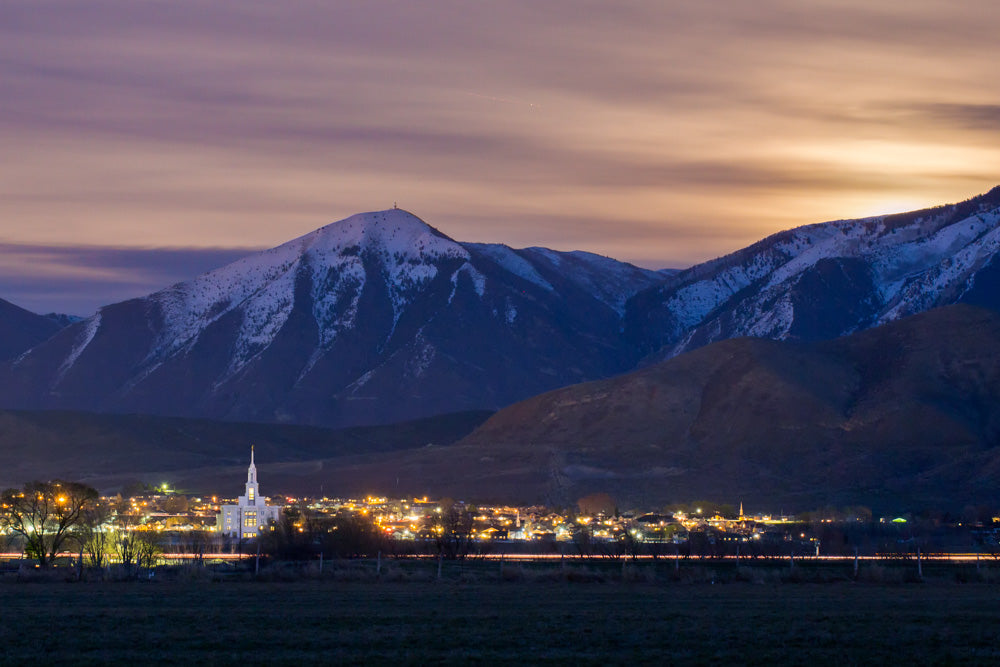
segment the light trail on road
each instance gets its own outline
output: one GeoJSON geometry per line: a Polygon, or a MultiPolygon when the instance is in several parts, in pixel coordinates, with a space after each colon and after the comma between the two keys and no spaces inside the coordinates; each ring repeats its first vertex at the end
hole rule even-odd
{"type": "MultiPolygon", "coordinates": [[[[737,561],[736,555],[711,556],[663,554],[655,556],[648,554],[627,555],[581,554],[530,554],[490,553],[486,554],[467,554],[457,560],[474,561],[478,560],[495,561],[541,562],[554,561],[579,562],[613,562],[617,561],[640,562],[674,561],[679,560],[683,563],[713,563],[737,561]]],[[[900,554],[880,553],[872,555],[826,555],[762,556],[753,557],[744,555],[738,556],[738,563],[755,564],[779,563],[793,560],[797,563],[821,562],[851,564],[856,558],[860,562],[915,562],[919,557],[915,554],[900,554]]],[[[207,561],[229,561],[252,560],[258,557],[256,553],[211,553],[201,554],[179,553],[164,553],[157,556],[159,562],[202,560],[207,561]]],[[[920,554],[919,559],[924,562],[975,563],[1000,563],[1000,558],[973,553],[930,553],[920,554]]],[[[382,558],[389,560],[416,560],[437,559],[439,554],[382,554],[382,558]]],[[[29,560],[19,552],[0,553],[0,560],[29,560]]],[[[61,552],[56,557],[73,559],[79,557],[78,553],[61,552]]],[[[266,554],[259,554],[263,559],[266,554]]]]}

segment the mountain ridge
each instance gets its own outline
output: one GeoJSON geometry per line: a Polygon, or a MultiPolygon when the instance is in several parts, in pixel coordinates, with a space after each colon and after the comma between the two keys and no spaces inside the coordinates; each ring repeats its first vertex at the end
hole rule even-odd
{"type": "Polygon", "coordinates": [[[58,316],[47,316],[35,314],[8,301],[0,299],[0,361],[15,358],[36,345],[48,339],[70,322],[58,320],[58,316]]]}
{"type": "MultiPolygon", "coordinates": [[[[645,351],[647,363],[667,358],[710,342],[740,336],[811,340],[834,338],[958,300],[973,288],[979,272],[996,273],[1000,268],[993,260],[1000,248],[1000,187],[964,202],[900,214],[813,224],[779,232],[738,251],[679,272],[662,284],[634,295],[627,306],[627,331],[630,340],[645,351]]],[[[979,304],[1000,307],[1000,299],[981,295],[979,304]]]]}
{"type": "MultiPolygon", "coordinates": [[[[408,450],[451,444],[484,420],[490,413],[461,413],[383,426],[340,429],[293,425],[227,422],[172,417],[100,414],[65,411],[20,411],[0,410],[0,447],[9,461],[0,471],[0,488],[18,487],[30,480],[59,478],[83,481],[110,495],[120,491],[123,485],[137,481],[155,486],[166,482],[186,493],[217,494],[238,490],[252,443],[266,478],[268,494],[317,495],[324,483],[324,470],[363,451],[375,456],[397,456],[408,450]]],[[[327,484],[326,488],[335,493],[337,487],[327,484]]]]}
{"type": "Polygon", "coordinates": [[[142,298],[110,305],[0,365],[0,406],[27,409],[66,409],[337,426],[385,423],[465,410],[492,410],[558,387],[607,377],[727,338],[744,336],[809,341],[835,338],[959,300],[1000,309],[1000,188],[962,203],[906,214],[816,224],[781,232],[739,251],[681,272],[650,271],[595,254],[455,241],[407,211],[396,209],[358,214],[142,298]]]}
{"type": "Polygon", "coordinates": [[[388,422],[468,409],[492,409],[546,389],[627,369],[636,361],[634,353],[617,345],[624,302],[634,292],[661,279],[657,273],[585,253],[562,253],[541,249],[514,250],[502,245],[458,244],[406,211],[391,209],[351,217],[151,295],[105,307],[0,370],[18,392],[0,390],[0,403],[13,408],[52,408],[182,415],[225,419],[347,425],[388,422]]]}

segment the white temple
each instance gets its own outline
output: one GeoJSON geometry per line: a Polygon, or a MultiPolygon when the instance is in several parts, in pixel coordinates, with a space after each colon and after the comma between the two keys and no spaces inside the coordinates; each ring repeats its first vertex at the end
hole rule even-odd
{"type": "Polygon", "coordinates": [[[258,532],[267,526],[272,521],[277,521],[280,513],[280,507],[267,505],[266,500],[260,496],[258,487],[253,448],[251,446],[251,458],[245,490],[245,494],[238,497],[237,505],[223,505],[217,518],[217,530],[226,535],[245,538],[254,538],[258,536],[258,532]]]}

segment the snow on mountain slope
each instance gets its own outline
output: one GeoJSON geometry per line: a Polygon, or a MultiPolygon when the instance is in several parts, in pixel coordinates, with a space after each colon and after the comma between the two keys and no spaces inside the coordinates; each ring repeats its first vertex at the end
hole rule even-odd
{"type": "Polygon", "coordinates": [[[559,252],[539,247],[529,247],[522,252],[543,259],[551,264],[553,270],[562,272],[573,280],[576,284],[602,302],[610,306],[621,315],[624,315],[625,304],[636,292],[636,284],[656,285],[662,283],[664,277],[655,272],[647,270],[600,255],[582,251],[559,252]]]}
{"type": "Polygon", "coordinates": [[[92,341],[100,328],[101,320],[101,315],[99,313],[85,320],[77,339],[60,366],[56,380],[57,384],[68,371],[92,341]]]}
{"type": "Polygon", "coordinates": [[[147,413],[231,419],[343,425],[390,422],[453,411],[499,407],[549,389],[624,372],[641,362],[672,356],[721,339],[743,336],[806,340],[832,338],[958,300],[1000,309],[1000,189],[966,202],[915,213],[812,225],[776,234],[738,252],[682,271],[651,271],[589,253],[454,242],[410,213],[397,209],[356,215],[147,297],[107,306],[91,319],[73,324],[9,362],[0,363],[0,406],[147,413]]]}
{"type": "Polygon", "coordinates": [[[839,336],[959,300],[975,282],[976,274],[994,258],[1000,245],[1000,187],[989,193],[960,204],[907,214],[823,223],[782,232],[731,255],[697,266],[669,277],[665,284],[637,296],[629,306],[628,324],[633,339],[640,339],[655,359],[666,358],[712,341],[739,336],[754,336],[781,339],[812,339],[839,336]]]}
{"type": "Polygon", "coordinates": [[[209,324],[238,309],[243,314],[228,375],[237,372],[256,354],[268,346],[286,322],[294,304],[295,282],[303,266],[311,273],[313,313],[320,335],[320,346],[327,346],[341,330],[354,326],[357,315],[358,300],[367,280],[361,257],[364,252],[377,256],[385,268],[385,281],[389,288],[395,321],[408,303],[408,295],[437,275],[435,261],[443,257],[468,258],[468,253],[456,243],[440,235],[409,212],[394,210],[356,215],[255,255],[243,259],[153,295],[163,311],[164,325],[153,355],[165,358],[193,345],[209,324]]]}
{"type": "Polygon", "coordinates": [[[554,290],[553,286],[540,276],[534,266],[524,259],[514,249],[502,244],[470,244],[465,245],[484,254],[503,268],[513,274],[545,289],[550,291],[554,290]]]}
{"type": "Polygon", "coordinates": [[[511,249],[502,245],[458,244],[406,211],[395,209],[356,215],[141,299],[115,304],[20,358],[10,371],[20,384],[23,396],[0,397],[6,405],[145,412],[233,419],[285,420],[340,425],[392,421],[456,410],[493,408],[550,388],[626,370],[638,360],[635,352],[620,343],[622,305],[628,296],[664,280],[660,274],[586,254],[511,249]]]}
{"type": "Polygon", "coordinates": [[[529,247],[518,251],[501,244],[462,244],[467,248],[484,255],[508,271],[549,291],[560,292],[552,283],[568,284],[611,308],[620,316],[624,315],[626,301],[640,290],[663,282],[664,276],[658,273],[596,254],[580,251],[562,252],[540,247],[529,247]]]}

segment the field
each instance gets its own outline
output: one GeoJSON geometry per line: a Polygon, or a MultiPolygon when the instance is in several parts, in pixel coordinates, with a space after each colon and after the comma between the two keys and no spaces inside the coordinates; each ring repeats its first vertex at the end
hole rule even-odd
{"type": "Polygon", "coordinates": [[[58,664],[142,663],[181,664],[494,664],[515,661],[533,664],[788,663],[979,663],[1000,661],[998,585],[939,580],[921,583],[883,583],[836,581],[828,583],[672,581],[668,580],[583,582],[522,578],[511,581],[414,580],[346,581],[332,578],[290,581],[164,580],[110,583],[28,583],[8,581],[0,585],[2,664],[58,664]]]}

